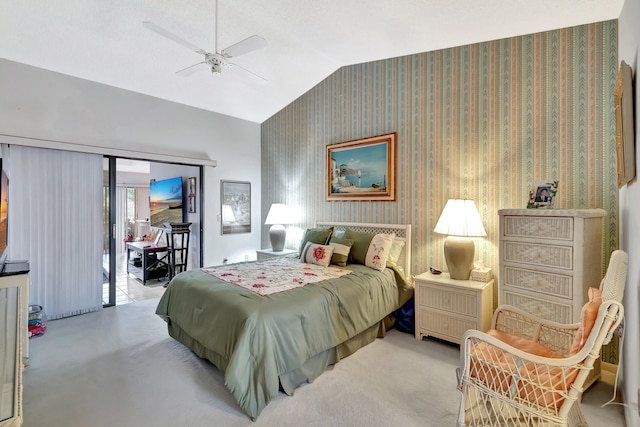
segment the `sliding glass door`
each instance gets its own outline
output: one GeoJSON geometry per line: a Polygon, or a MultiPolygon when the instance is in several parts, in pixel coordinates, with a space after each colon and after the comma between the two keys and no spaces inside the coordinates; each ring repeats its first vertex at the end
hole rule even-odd
{"type": "Polygon", "coordinates": [[[103,277],[103,307],[114,306],[116,303],[116,257],[114,256],[116,252],[116,183],[116,157],[104,156],[104,163],[103,204],[103,277]]]}

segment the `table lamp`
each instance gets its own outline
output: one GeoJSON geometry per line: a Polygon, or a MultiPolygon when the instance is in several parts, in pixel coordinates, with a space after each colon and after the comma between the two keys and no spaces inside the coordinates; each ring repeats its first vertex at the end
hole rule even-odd
{"type": "Polygon", "coordinates": [[[291,224],[291,220],[289,212],[285,204],[279,203],[273,203],[271,206],[265,221],[265,225],[271,225],[269,233],[272,249],[275,252],[282,252],[283,250],[286,237],[286,230],[284,225],[291,224]]]}
{"type": "Polygon", "coordinates": [[[480,237],[486,235],[480,216],[473,200],[450,199],[446,204],[434,229],[436,233],[447,235],[444,245],[444,253],[447,266],[452,279],[463,280],[469,280],[475,257],[475,242],[469,237],[480,237]]]}

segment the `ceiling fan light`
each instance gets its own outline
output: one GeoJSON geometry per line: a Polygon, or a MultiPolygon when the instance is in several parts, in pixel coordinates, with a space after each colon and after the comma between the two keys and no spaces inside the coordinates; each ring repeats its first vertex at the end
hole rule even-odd
{"type": "Polygon", "coordinates": [[[211,70],[212,74],[217,75],[221,74],[221,65],[218,63],[216,63],[212,65],[211,70]]]}

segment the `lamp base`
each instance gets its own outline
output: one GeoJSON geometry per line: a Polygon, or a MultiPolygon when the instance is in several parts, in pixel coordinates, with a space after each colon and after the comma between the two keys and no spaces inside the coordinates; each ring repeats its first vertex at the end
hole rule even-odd
{"type": "Polygon", "coordinates": [[[272,225],[270,228],[269,233],[272,249],[275,252],[282,252],[284,247],[286,236],[286,228],[282,225],[272,225]]]}
{"type": "Polygon", "coordinates": [[[445,239],[444,246],[444,253],[446,262],[449,272],[451,278],[458,280],[468,280],[472,269],[475,256],[475,245],[472,239],[463,237],[449,236],[445,239]]]}

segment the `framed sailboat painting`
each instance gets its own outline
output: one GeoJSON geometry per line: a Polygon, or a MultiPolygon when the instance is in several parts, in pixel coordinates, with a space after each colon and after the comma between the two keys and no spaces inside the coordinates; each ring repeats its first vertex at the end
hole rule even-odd
{"type": "Polygon", "coordinates": [[[383,135],[328,145],[326,149],[327,167],[327,187],[326,200],[331,201],[394,201],[396,196],[395,191],[395,180],[396,132],[383,135]]]}

